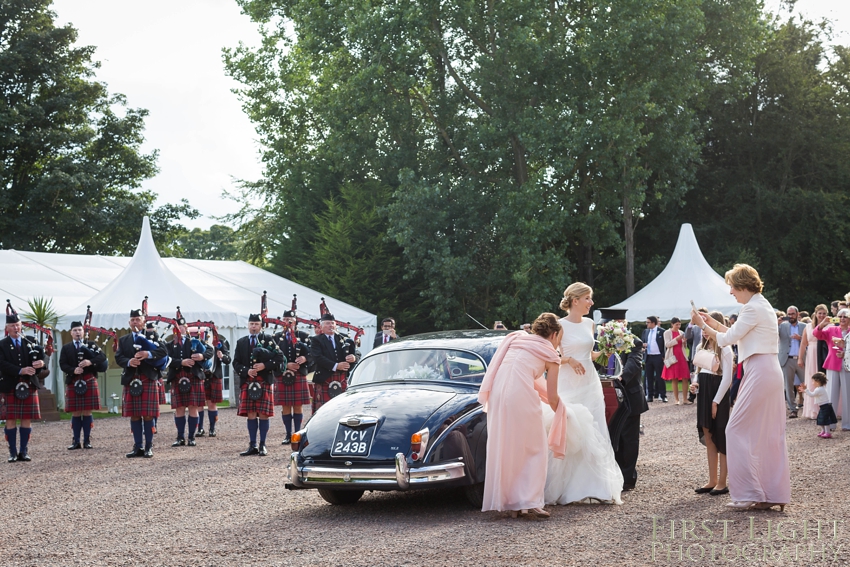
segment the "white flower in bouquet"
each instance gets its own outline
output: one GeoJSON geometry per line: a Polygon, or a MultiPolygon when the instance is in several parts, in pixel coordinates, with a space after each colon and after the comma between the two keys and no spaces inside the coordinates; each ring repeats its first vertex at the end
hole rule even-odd
{"type": "Polygon", "coordinates": [[[439,380],[442,376],[435,370],[428,366],[419,365],[418,363],[414,363],[412,366],[398,371],[390,380],[439,380]]]}

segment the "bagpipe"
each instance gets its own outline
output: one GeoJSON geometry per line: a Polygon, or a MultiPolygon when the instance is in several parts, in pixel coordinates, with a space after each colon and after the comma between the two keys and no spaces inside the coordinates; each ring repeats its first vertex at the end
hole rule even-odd
{"type": "MultiPolygon", "coordinates": [[[[31,363],[40,360],[44,361],[45,365],[33,375],[30,380],[32,385],[37,388],[41,387],[41,382],[50,375],[49,364],[49,358],[54,352],[53,330],[49,327],[28,321],[21,321],[22,326],[38,332],[40,340],[22,334],[20,338],[22,349],[26,349],[26,356],[31,363]]],[[[10,300],[7,299],[6,312],[6,316],[19,315],[13,307],[10,300]]],[[[20,393],[16,389],[15,394],[17,398],[24,394],[23,388],[20,393]]],[[[29,396],[29,390],[27,390],[25,398],[29,396]]]]}
{"type": "MultiPolygon", "coordinates": [[[[267,294],[265,290],[261,299],[261,317],[263,326],[268,327],[273,324],[276,332],[278,325],[282,329],[281,333],[291,347],[289,352],[284,353],[287,359],[291,362],[302,356],[306,358],[309,356],[309,346],[298,337],[297,323],[310,325],[314,328],[314,332],[318,333],[317,321],[297,317],[297,295],[293,294],[290,311],[293,313],[295,321],[289,322],[268,316],[267,294]]],[[[297,376],[295,371],[284,367],[281,380],[284,385],[290,386],[295,384],[297,376]]],[[[307,375],[307,364],[303,363],[300,369],[301,374],[307,375]]]]}
{"type": "Polygon", "coordinates": [[[87,312],[84,321],[84,332],[87,337],[91,331],[96,332],[96,339],[101,336],[112,337],[112,346],[113,352],[116,352],[118,347],[118,340],[117,335],[114,331],[100,327],[91,326],[92,314],[90,304],[87,308],[87,312]]]}
{"type": "MultiPolygon", "coordinates": [[[[250,360],[252,368],[255,363],[268,363],[272,361],[279,351],[278,345],[273,338],[266,334],[259,335],[262,338],[252,350],[250,360]]],[[[260,380],[270,385],[274,383],[274,375],[272,369],[268,369],[257,372],[259,380],[253,380],[248,382],[247,389],[248,398],[253,401],[259,400],[262,396],[263,392],[260,380]]]]}
{"type": "MultiPolygon", "coordinates": [[[[347,341],[351,341],[354,346],[358,344],[361,336],[364,334],[364,330],[361,328],[353,325],[348,322],[343,322],[335,320],[337,326],[348,330],[354,332],[354,338],[352,339],[348,338],[347,341]]],[[[326,304],[324,296],[322,297],[319,309],[320,309],[320,317],[330,312],[326,304]]],[[[352,347],[350,354],[354,354],[354,348],[352,347]]]]}
{"type": "MultiPolygon", "coordinates": [[[[268,317],[267,296],[267,292],[264,290],[261,300],[261,317],[263,321],[263,326],[266,327],[272,324],[285,328],[289,326],[286,323],[279,319],[268,317]]],[[[335,320],[337,327],[342,328],[354,333],[354,338],[350,339],[354,344],[358,343],[360,338],[364,333],[363,329],[346,322],[335,320]]],[[[296,322],[308,325],[313,328],[314,334],[320,334],[320,319],[305,319],[295,315],[296,322]]],[[[320,316],[330,313],[325,301],[325,297],[322,297],[319,307],[320,316]]],[[[291,305],[291,311],[297,314],[297,294],[293,294],[293,299],[291,305]]],[[[354,354],[353,350],[350,354],[354,354]]]]}
{"type": "MultiPolygon", "coordinates": [[[[215,344],[219,342],[217,330],[213,322],[196,321],[186,323],[190,344],[192,354],[198,354],[205,355],[208,348],[215,348],[215,344]],[[209,344],[208,339],[213,339],[215,342],[209,344]]],[[[211,358],[203,360],[199,365],[205,373],[210,373],[214,370],[217,358],[213,355],[211,358]]],[[[182,314],[178,305],[176,315],[176,321],[184,320],[182,314]]]]}

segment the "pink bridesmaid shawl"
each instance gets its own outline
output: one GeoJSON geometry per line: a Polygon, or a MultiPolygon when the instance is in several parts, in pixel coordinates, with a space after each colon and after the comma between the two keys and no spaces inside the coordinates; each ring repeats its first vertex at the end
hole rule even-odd
{"type": "MultiPolygon", "coordinates": [[[[487,404],[495,377],[506,354],[510,348],[520,348],[545,361],[556,363],[560,362],[559,354],[548,340],[538,335],[530,334],[524,331],[516,331],[509,334],[501,344],[493,356],[484,377],[479,391],[478,400],[484,407],[484,411],[487,412],[487,404]]],[[[548,437],[548,445],[554,457],[560,459],[564,458],[566,449],[566,425],[567,417],[564,402],[560,401],[554,417],[548,437]]],[[[546,383],[541,374],[534,382],[534,387],[543,403],[548,403],[546,383]]]]}

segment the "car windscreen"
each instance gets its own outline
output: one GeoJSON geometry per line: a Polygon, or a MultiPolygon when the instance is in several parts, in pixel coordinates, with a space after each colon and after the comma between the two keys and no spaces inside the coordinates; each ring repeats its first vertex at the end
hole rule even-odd
{"type": "Polygon", "coordinates": [[[423,381],[480,383],[484,377],[485,365],[482,359],[475,354],[469,352],[446,349],[412,349],[392,351],[378,354],[363,359],[356,367],[349,381],[350,386],[385,381],[423,381]]]}

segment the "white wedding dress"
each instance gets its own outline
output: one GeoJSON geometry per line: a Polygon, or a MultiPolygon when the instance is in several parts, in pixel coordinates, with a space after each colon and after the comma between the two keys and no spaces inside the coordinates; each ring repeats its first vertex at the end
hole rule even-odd
{"type": "MultiPolygon", "coordinates": [[[[594,343],[592,319],[583,318],[581,323],[573,323],[565,319],[560,319],[564,332],[560,347],[563,361],[570,357],[579,361],[585,369],[585,374],[579,376],[567,362],[560,366],[558,381],[559,395],[567,410],[566,454],[563,459],[556,459],[549,453],[544,497],[546,504],[567,504],[584,501],[589,498],[620,504],[623,479],[622,473],[615,459],[605,418],[605,407],[601,382],[591,359],[594,343]]],[[[548,432],[554,413],[548,405],[543,404],[544,420],[548,432]]]]}

